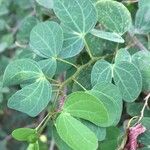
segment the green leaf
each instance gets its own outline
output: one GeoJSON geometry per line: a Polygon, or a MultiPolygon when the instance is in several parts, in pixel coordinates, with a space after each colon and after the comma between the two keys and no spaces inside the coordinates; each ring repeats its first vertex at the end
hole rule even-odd
{"type": "Polygon", "coordinates": [[[115,84],[118,86],[123,98],[126,102],[132,102],[136,100],[136,99],[139,95],[142,89],[142,78],[141,74],[139,70],[133,63],[125,62],[122,62],[118,63],[114,65],[113,74],[115,84]]]}
{"type": "Polygon", "coordinates": [[[110,32],[103,31],[95,29],[93,29],[90,33],[95,36],[103,39],[115,42],[120,43],[124,43],[124,40],[119,34],[110,32]]]}
{"type": "Polygon", "coordinates": [[[130,53],[126,50],[128,49],[123,48],[121,50],[120,48],[117,52],[115,59],[115,63],[120,63],[118,62],[124,61],[131,62],[132,61],[130,53]]]}
{"type": "Polygon", "coordinates": [[[138,10],[136,14],[135,21],[135,32],[141,34],[146,34],[150,32],[150,16],[149,18],[150,10],[150,6],[144,6],[146,7],[142,7],[139,9],[138,10]]]}
{"type": "Polygon", "coordinates": [[[14,138],[19,141],[26,141],[32,143],[36,142],[38,138],[38,137],[37,133],[35,129],[25,128],[17,128],[19,129],[15,129],[12,133],[13,138],[14,138]]]}
{"type": "Polygon", "coordinates": [[[36,62],[30,59],[19,59],[21,60],[16,60],[9,64],[6,69],[4,73],[3,81],[3,85],[6,86],[14,85],[19,84],[27,83],[32,82],[36,80],[41,77],[45,77],[44,76],[40,68],[36,62]]]}
{"type": "Polygon", "coordinates": [[[28,147],[27,146],[27,150],[40,150],[38,141],[34,142],[36,143],[30,143],[28,147]]]}
{"type": "Polygon", "coordinates": [[[40,4],[42,6],[49,9],[53,8],[53,0],[36,0],[36,2],[40,4]]]}
{"type": "Polygon", "coordinates": [[[97,150],[113,150],[117,149],[118,145],[118,138],[120,135],[120,130],[116,127],[109,127],[111,128],[107,128],[106,137],[106,139],[102,142],[100,144],[100,148],[97,150]]]}
{"type": "Polygon", "coordinates": [[[101,61],[97,61],[93,67],[91,74],[91,82],[93,86],[97,84],[98,83],[105,82],[103,81],[110,82],[112,81],[112,68],[111,64],[104,60],[99,60],[101,61]]]}
{"type": "Polygon", "coordinates": [[[59,149],[60,150],[72,150],[60,137],[57,132],[56,128],[53,128],[53,137],[57,146],[59,149]]]}
{"type": "Polygon", "coordinates": [[[52,78],[55,74],[57,66],[57,64],[56,59],[50,58],[48,59],[44,59],[39,61],[38,63],[42,70],[44,74],[47,78],[52,78]]]}
{"type": "Polygon", "coordinates": [[[96,84],[91,91],[91,93],[92,93],[99,98],[100,101],[104,104],[107,109],[107,111],[109,115],[109,121],[105,124],[104,125],[108,126],[113,125],[117,125],[120,120],[122,112],[123,107],[122,98],[121,94],[118,88],[118,87],[111,83],[103,82],[100,84],[96,84]]]}
{"type": "Polygon", "coordinates": [[[138,3],[139,8],[146,7],[144,6],[149,6],[150,8],[150,1],[148,0],[139,0],[138,3]]]}
{"type": "Polygon", "coordinates": [[[59,24],[55,22],[46,21],[38,24],[32,29],[30,36],[30,46],[35,53],[40,56],[44,58],[57,57],[60,52],[62,48],[63,40],[63,32],[59,24]]]}
{"type": "Polygon", "coordinates": [[[146,145],[144,146],[149,146],[150,144],[150,117],[144,117],[141,122],[142,124],[146,129],[146,131],[142,134],[139,136],[139,140],[138,140],[140,143],[146,145]]]}
{"type": "Polygon", "coordinates": [[[64,33],[64,42],[63,49],[60,55],[61,57],[66,58],[72,57],[76,55],[83,49],[84,45],[84,38],[87,33],[92,29],[93,29],[96,24],[97,20],[97,15],[96,10],[91,1],[89,0],[76,0],[72,1],[68,0],[55,0],[54,3],[54,10],[56,14],[60,20],[62,24],[62,26],[64,33]]]}
{"type": "Polygon", "coordinates": [[[30,36],[30,33],[32,29],[38,22],[38,21],[35,17],[31,16],[33,17],[28,17],[24,18],[22,22],[18,32],[17,35],[17,42],[18,42],[22,44],[28,44],[30,36]]]}
{"type": "Polygon", "coordinates": [[[146,51],[141,51],[136,53],[132,56],[132,60],[134,64],[138,67],[142,75],[143,83],[143,91],[148,92],[150,91],[150,52],[146,51]]]}
{"type": "Polygon", "coordinates": [[[72,1],[68,0],[55,0],[54,3],[54,10],[56,14],[63,24],[68,27],[76,34],[82,37],[83,36],[91,30],[95,25],[97,21],[97,17],[96,10],[91,1],[89,0],[76,0],[72,1]]]}
{"type": "Polygon", "coordinates": [[[38,115],[48,104],[51,99],[52,90],[51,86],[47,80],[43,79],[38,79],[40,80],[32,84],[26,86],[17,92],[9,99],[8,103],[8,107],[22,112],[27,114],[32,117],[34,117],[38,115]]]}
{"type": "Polygon", "coordinates": [[[97,62],[96,63],[93,67],[91,75],[91,79],[92,83],[93,86],[98,83],[101,83],[102,81],[111,82],[113,77],[113,79],[116,86],[117,85],[122,95],[122,97],[125,101],[129,102],[133,102],[139,95],[142,89],[142,78],[141,74],[139,70],[133,63],[124,61],[119,62],[112,65],[106,61],[102,60],[101,60],[97,62]]]}
{"type": "Polygon", "coordinates": [[[64,35],[64,39],[63,48],[61,52],[60,53],[60,57],[65,58],[69,58],[74,56],[78,54],[84,47],[84,42],[82,38],[83,37],[78,36],[80,35],[74,34],[74,33],[71,29],[63,25],[61,25],[63,30],[64,35]]]}
{"type": "Polygon", "coordinates": [[[96,6],[98,14],[98,21],[107,29],[112,32],[118,33],[118,34],[122,35],[127,31],[129,30],[132,22],[131,19],[131,15],[127,8],[122,4],[118,2],[109,0],[104,0],[106,1],[101,0],[96,3],[96,6]]]}
{"type": "Polygon", "coordinates": [[[88,93],[82,92],[77,92],[73,93],[68,96],[64,105],[63,112],[65,112],[70,114],[75,117],[81,118],[89,121],[97,125],[100,125],[108,121],[108,115],[105,107],[104,104],[95,97],[92,95],[88,93]]]}
{"type": "Polygon", "coordinates": [[[104,128],[97,126],[94,124],[88,121],[82,120],[80,121],[86,126],[94,133],[95,133],[96,137],[97,137],[98,141],[103,141],[105,139],[106,135],[106,128],[104,128]]]}
{"type": "Polygon", "coordinates": [[[63,113],[59,115],[59,116],[56,120],[56,128],[59,135],[63,141],[64,141],[74,150],[96,150],[98,146],[98,141],[94,133],[88,128],[79,121],[74,118],[68,114],[67,113],[63,113]]]}

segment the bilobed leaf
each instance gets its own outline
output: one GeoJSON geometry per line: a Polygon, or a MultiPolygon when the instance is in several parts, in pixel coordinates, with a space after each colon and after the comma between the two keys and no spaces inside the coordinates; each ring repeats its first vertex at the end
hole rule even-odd
{"type": "Polygon", "coordinates": [[[37,2],[38,3],[42,6],[49,9],[52,8],[53,8],[53,0],[36,0],[37,2]]]}
{"type": "Polygon", "coordinates": [[[91,74],[91,81],[93,86],[98,83],[106,81],[107,82],[111,82],[112,80],[112,68],[111,64],[104,60],[99,60],[101,61],[97,61],[93,67],[91,74]]]}
{"type": "Polygon", "coordinates": [[[128,49],[123,48],[121,50],[120,48],[117,52],[115,59],[115,63],[120,63],[118,62],[124,61],[131,62],[132,61],[130,53],[126,50],[128,49]]]}
{"type": "Polygon", "coordinates": [[[135,21],[135,27],[136,33],[138,33],[142,34],[142,33],[146,34],[150,32],[150,14],[149,16],[150,12],[150,6],[147,6],[139,8],[136,14],[135,21]]]}
{"type": "Polygon", "coordinates": [[[37,141],[38,137],[38,135],[35,129],[25,128],[17,128],[19,129],[15,129],[12,133],[13,138],[14,138],[19,141],[27,141],[31,143],[33,143],[37,141]]]}
{"type": "Polygon", "coordinates": [[[8,103],[8,107],[22,112],[27,114],[32,117],[34,117],[38,115],[48,104],[51,99],[52,90],[51,86],[47,80],[43,79],[39,79],[39,81],[37,81],[34,83],[26,86],[17,92],[9,99],[8,103]]]}
{"type": "Polygon", "coordinates": [[[110,82],[111,82],[113,78],[115,84],[119,89],[122,95],[122,97],[125,101],[130,102],[134,101],[139,95],[142,89],[142,78],[141,74],[139,70],[133,63],[125,61],[120,61],[112,65],[106,61],[102,60],[101,60],[97,62],[96,63],[93,67],[91,75],[91,79],[92,83],[93,86],[98,83],[105,82],[103,81],[110,82]]]}
{"type": "Polygon", "coordinates": [[[114,64],[113,75],[114,81],[117,86],[118,86],[123,98],[126,102],[133,102],[139,95],[142,89],[142,77],[140,72],[138,68],[132,63],[127,62],[123,61],[125,62],[119,62],[121,63],[114,64]]]}
{"type": "Polygon", "coordinates": [[[62,48],[63,40],[63,32],[59,24],[55,22],[50,21],[46,21],[38,24],[33,28],[30,34],[30,46],[35,53],[40,56],[44,58],[57,57],[60,52],[62,48]]]}
{"type": "Polygon", "coordinates": [[[108,113],[110,117],[109,116],[110,121],[110,125],[112,123],[113,125],[117,125],[120,120],[122,112],[123,107],[122,98],[121,94],[118,88],[118,87],[111,83],[103,82],[101,84],[97,84],[93,87],[91,93],[92,91],[98,93],[94,96],[98,95],[96,96],[100,99],[107,109],[108,113]]]}
{"type": "Polygon", "coordinates": [[[99,37],[99,38],[111,41],[119,43],[124,43],[124,39],[117,33],[103,31],[101,30],[93,29],[90,33],[97,37],[99,37]]]}
{"type": "Polygon", "coordinates": [[[95,133],[96,137],[97,137],[98,141],[103,141],[105,139],[106,135],[106,128],[101,127],[97,126],[94,124],[88,121],[82,120],[80,121],[86,126],[94,133],[95,133]]]}
{"type": "Polygon", "coordinates": [[[122,4],[118,2],[109,0],[101,0],[96,3],[96,6],[98,14],[98,21],[108,30],[112,32],[118,33],[118,34],[122,35],[127,31],[128,31],[130,27],[132,22],[131,21],[131,15],[127,8],[122,4]]]}
{"type": "Polygon", "coordinates": [[[136,53],[132,56],[132,60],[134,64],[138,67],[142,75],[143,81],[143,91],[149,92],[150,90],[150,52],[148,51],[141,51],[136,53]]]}
{"type": "Polygon", "coordinates": [[[84,36],[92,29],[93,29],[97,21],[97,15],[96,10],[91,1],[89,0],[76,0],[72,1],[68,0],[55,0],[54,3],[54,10],[56,14],[61,21],[64,33],[64,40],[63,51],[62,51],[60,56],[64,58],[67,58],[72,57],[76,55],[83,49],[84,45],[84,36]]]}
{"type": "Polygon", "coordinates": [[[95,124],[100,126],[102,124],[108,121],[108,116],[107,111],[103,103],[100,101],[94,96],[88,93],[82,92],[76,92],[71,94],[67,97],[66,102],[64,105],[63,112],[69,113],[70,114],[75,117],[81,118],[89,121],[95,124]]]}
{"type": "Polygon", "coordinates": [[[6,69],[4,73],[3,81],[3,85],[6,86],[8,86],[13,85],[26,83],[35,81],[37,79],[44,76],[40,68],[36,62],[30,59],[19,59],[21,60],[16,60],[9,64],[6,69]]]}
{"type": "Polygon", "coordinates": [[[94,133],[88,128],[79,121],[71,116],[71,115],[67,113],[63,113],[59,115],[59,116],[56,120],[56,128],[58,133],[62,140],[68,144],[73,150],[96,150],[98,146],[98,141],[94,133]]]}
{"type": "Polygon", "coordinates": [[[44,74],[47,78],[52,78],[55,74],[57,66],[57,64],[56,59],[52,58],[48,58],[50,59],[44,59],[39,61],[38,63],[42,70],[44,74]]]}

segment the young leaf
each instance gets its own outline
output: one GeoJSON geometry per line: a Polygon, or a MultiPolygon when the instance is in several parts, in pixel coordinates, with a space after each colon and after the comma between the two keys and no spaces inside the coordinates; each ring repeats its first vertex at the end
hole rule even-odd
{"type": "Polygon", "coordinates": [[[136,53],[132,56],[132,60],[135,65],[138,66],[139,69],[142,75],[143,83],[143,91],[149,92],[150,90],[150,52],[148,51],[141,51],[136,53]]]}
{"type": "Polygon", "coordinates": [[[56,128],[58,133],[62,140],[66,142],[73,150],[96,150],[98,146],[98,141],[94,133],[88,128],[79,121],[74,118],[70,115],[66,113],[63,113],[59,115],[59,116],[56,120],[56,128]]]}
{"type": "Polygon", "coordinates": [[[64,106],[63,111],[64,112],[68,113],[75,117],[81,118],[89,121],[95,124],[100,126],[102,124],[108,121],[108,116],[107,111],[103,103],[100,101],[94,96],[88,93],[82,92],[77,92],[70,94],[67,98],[66,102],[64,106]]]}
{"type": "Polygon", "coordinates": [[[131,19],[131,15],[127,8],[122,4],[118,2],[109,0],[104,0],[106,1],[101,0],[96,3],[96,6],[98,14],[98,21],[107,29],[112,32],[118,33],[118,34],[122,35],[127,31],[128,31],[130,27],[132,22],[131,19]]]}
{"type": "Polygon", "coordinates": [[[104,60],[99,60],[101,61],[97,61],[93,67],[91,74],[91,82],[93,86],[97,84],[98,83],[103,82],[105,81],[110,83],[112,80],[112,68],[111,64],[104,60]]]}
{"type": "Polygon", "coordinates": [[[62,48],[63,40],[63,32],[59,24],[55,22],[46,21],[38,24],[33,28],[30,34],[30,46],[35,53],[40,56],[44,58],[57,57],[60,52],[62,48]]]}
{"type": "Polygon", "coordinates": [[[36,143],[30,143],[28,147],[27,146],[27,150],[40,150],[38,141],[34,142],[36,143]]]}
{"type": "Polygon", "coordinates": [[[38,3],[42,6],[49,9],[53,8],[53,0],[36,0],[37,2],[38,3]]]}
{"type": "Polygon", "coordinates": [[[52,78],[55,74],[57,66],[57,64],[56,59],[52,58],[48,58],[50,59],[44,59],[39,61],[38,63],[42,70],[44,74],[47,78],[52,78]]]}
{"type": "Polygon", "coordinates": [[[113,74],[115,84],[118,86],[123,98],[126,102],[133,102],[139,95],[142,89],[142,78],[141,74],[139,70],[133,63],[125,62],[122,62],[118,63],[114,65],[113,74]]]}
{"type": "Polygon", "coordinates": [[[26,141],[32,143],[36,142],[38,138],[38,137],[37,133],[35,129],[25,128],[17,128],[19,129],[15,129],[12,133],[13,138],[14,138],[19,141],[26,141]]]}
{"type": "Polygon", "coordinates": [[[150,6],[144,6],[146,7],[142,7],[139,9],[138,10],[136,14],[135,23],[135,29],[137,33],[144,34],[142,33],[146,34],[150,32],[150,16],[149,18],[150,10],[150,6]]]}
{"type": "Polygon", "coordinates": [[[103,31],[95,29],[93,29],[93,31],[92,29],[90,33],[95,36],[103,39],[115,42],[120,43],[124,43],[124,39],[118,34],[116,33],[103,31]]]}
{"type": "Polygon", "coordinates": [[[109,119],[110,117],[110,124],[112,123],[113,125],[117,125],[120,120],[120,119],[122,112],[123,105],[122,101],[122,97],[120,92],[118,88],[118,87],[111,83],[103,82],[101,84],[97,84],[93,87],[92,91],[94,92],[94,91],[98,93],[95,96],[97,95],[98,97],[103,103],[107,109],[108,113],[110,115],[109,119]]]}
{"type": "Polygon", "coordinates": [[[6,86],[14,85],[24,83],[32,82],[38,79],[39,78],[44,76],[40,68],[36,62],[30,59],[19,59],[21,60],[16,60],[9,64],[6,69],[4,73],[3,81],[3,85],[6,86]]]}
{"type": "Polygon", "coordinates": [[[8,103],[8,107],[22,112],[27,114],[32,117],[34,117],[38,115],[48,104],[51,98],[52,90],[51,86],[47,80],[43,79],[42,79],[32,84],[26,86],[22,89],[17,92],[9,99],[8,103]]]}
{"type": "Polygon", "coordinates": [[[84,36],[92,29],[93,29],[97,21],[97,15],[96,10],[91,1],[89,0],[76,0],[72,1],[68,0],[55,0],[54,3],[54,10],[56,14],[61,21],[64,33],[64,38],[65,36],[63,50],[60,56],[64,58],[67,58],[72,57],[76,55],[83,49],[84,45],[84,36]]]}

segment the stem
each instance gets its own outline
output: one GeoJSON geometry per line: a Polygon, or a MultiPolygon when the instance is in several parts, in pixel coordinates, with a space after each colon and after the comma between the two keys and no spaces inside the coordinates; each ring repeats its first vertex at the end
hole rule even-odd
{"type": "Polygon", "coordinates": [[[135,45],[136,46],[141,50],[143,51],[147,51],[147,49],[138,39],[133,33],[129,32],[128,33],[130,37],[133,41],[135,45]]]}
{"type": "Polygon", "coordinates": [[[94,57],[87,63],[79,67],[78,68],[77,70],[73,75],[63,82],[62,83],[60,86],[60,89],[62,89],[65,85],[69,83],[74,79],[77,79],[75,78],[79,75],[81,71],[89,66],[92,66],[90,65],[101,59],[107,58],[108,57],[113,55],[104,55],[106,56],[98,57],[94,57]]]}
{"type": "Polygon", "coordinates": [[[141,111],[141,114],[137,122],[139,123],[142,119],[144,116],[144,112],[147,106],[148,106],[148,102],[150,97],[150,93],[144,98],[145,102],[144,105],[141,111]]]}
{"type": "Polygon", "coordinates": [[[87,43],[84,37],[84,41],[87,53],[88,53],[91,59],[93,59],[93,56],[87,43]]]}
{"type": "Polygon", "coordinates": [[[70,62],[60,58],[56,58],[57,60],[63,62],[72,66],[76,68],[77,70],[78,67],[74,64],[70,62]]]}
{"type": "Polygon", "coordinates": [[[84,91],[87,91],[85,87],[83,86],[81,85],[83,84],[81,84],[75,79],[72,80],[79,85],[84,91]]]}
{"type": "Polygon", "coordinates": [[[47,115],[39,125],[36,129],[39,135],[40,135],[46,126],[48,122],[55,113],[56,115],[56,112],[49,112],[47,115]]]}

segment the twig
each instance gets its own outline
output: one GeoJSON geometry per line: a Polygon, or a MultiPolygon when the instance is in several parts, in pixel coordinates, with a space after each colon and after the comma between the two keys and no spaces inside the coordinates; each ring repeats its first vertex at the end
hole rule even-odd
{"type": "Polygon", "coordinates": [[[150,97],[150,92],[144,99],[145,102],[143,107],[141,111],[141,114],[137,122],[138,123],[141,121],[144,116],[144,112],[147,106],[148,106],[148,102],[150,97]]]}
{"type": "Polygon", "coordinates": [[[50,145],[49,150],[54,150],[55,143],[54,139],[52,139],[50,145]]]}

